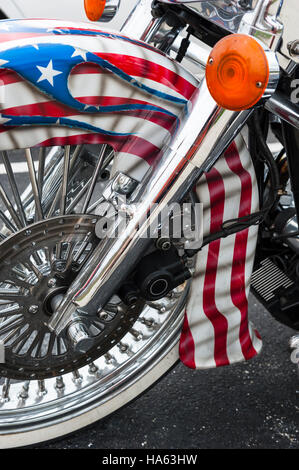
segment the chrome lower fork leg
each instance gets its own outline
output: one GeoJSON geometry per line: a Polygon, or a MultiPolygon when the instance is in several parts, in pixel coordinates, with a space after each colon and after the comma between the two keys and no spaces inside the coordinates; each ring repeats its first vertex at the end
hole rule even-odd
{"type": "Polygon", "coordinates": [[[84,330],[84,317],[103,308],[132,270],[137,262],[142,256],[151,242],[146,236],[147,230],[152,226],[157,226],[156,222],[160,214],[169,205],[175,202],[180,202],[190,191],[203,172],[208,170],[234,138],[248,118],[250,111],[237,112],[224,110],[217,105],[210,94],[204,81],[200,91],[200,98],[195,103],[193,109],[182,128],[166,151],[146,182],[142,185],[137,204],[132,207],[121,208],[123,212],[127,209],[128,214],[126,228],[115,238],[106,237],[98,246],[70,288],[61,304],[52,317],[49,324],[50,329],[59,334],[65,329],[69,329],[69,338],[71,342],[76,343],[77,328],[82,335],[84,330]],[[155,205],[155,210],[150,210],[155,205]],[[76,322],[76,327],[72,326],[76,322]]]}

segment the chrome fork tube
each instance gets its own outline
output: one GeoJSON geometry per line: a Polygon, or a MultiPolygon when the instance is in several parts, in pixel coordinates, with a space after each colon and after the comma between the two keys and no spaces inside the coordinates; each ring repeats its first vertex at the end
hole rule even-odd
{"type": "Polygon", "coordinates": [[[131,219],[123,233],[118,238],[114,239],[108,254],[103,246],[101,250],[102,257],[88,283],[75,294],[74,301],[79,308],[93,310],[96,306],[103,307],[110,297],[111,293],[111,287],[121,282],[128,273],[132,265],[132,258],[138,258],[144,251],[144,246],[150,242],[145,236],[150,226],[154,226],[159,214],[169,205],[174,202],[179,202],[187,195],[203,172],[208,171],[222,153],[225,148],[230,144],[246,121],[251,111],[235,112],[222,109],[215,102],[211,96],[204,80],[200,88],[200,97],[196,102],[185,124],[174,140],[164,151],[163,157],[154,169],[138,197],[138,204],[133,208],[131,219]],[[155,210],[149,212],[155,203],[155,210]]]}
{"type": "Polygon", "coordinates": [[[234,138],[246,121],[250,111],[234,112],[219,107],[212,98],[204,79],[197,94],[192,110],[174,139],[164,150],[161,160],[153,170],[147,182],[142,188],[138,198],[138,204],[130,208],[130,219],[125,229],[115,238],[108,238],[101,243],[87,263],[83,271],[79,274],[66,295],[57,312],[53,315],[49,325],[58,334],[68,325],[87,314],[93,314],[105,305],[130,273],[151,241],[146,235],[149,228],[157,225],[158,216],[173,202],[180,202],[192,188],[203,172],[208,170],[234,138]],[[151,210],[155,203],[155,209],[151,210]]]}
{"type": "MultiPolygon", "coordinates": [[[[111,296],[113,289],[121,284],[132,268],[132,260],[138,258],[144,253],[144,246],[151,242],[146,236],[150,227],[155,226],[159,214],[174,202],[179,202],[187,195],[203,172],[208,171],[225,149],[230,144],[246,121],[251,111],[236,112],[225,110],[216,105],[207,88],[205,80],[200,89],[200,97],[197,101],[182,130],[170,145],[165,150],[162,158],[146,183],[142,188],[143,193],[139,195],[138,202],[130,214],[131,218],[125,230],[114,241],[108,241],[109,253],[104,245],[94,258],[100,254],[100,261],[98,260],[93,274],[86,284],[76,283],[79,288],[74,297],[74,302],[79,308],[90,312],[97,308],[102,308],[111,296]],[[155,209],[150,211],[155,203],[155,209]]],[[[90,264],[95,266],[93,258],[90,264]]]]}

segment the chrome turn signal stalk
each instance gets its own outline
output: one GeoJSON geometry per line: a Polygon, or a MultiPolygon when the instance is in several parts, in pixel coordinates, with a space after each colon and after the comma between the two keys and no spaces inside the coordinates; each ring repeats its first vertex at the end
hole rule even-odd
{"type": "Polygon", "coordinates": [[[120,4],[120,0],[84,0],[85,11],[87,18],[91,21],[109,22],[113,19],[117,12],[119,8],[120,4]]]}

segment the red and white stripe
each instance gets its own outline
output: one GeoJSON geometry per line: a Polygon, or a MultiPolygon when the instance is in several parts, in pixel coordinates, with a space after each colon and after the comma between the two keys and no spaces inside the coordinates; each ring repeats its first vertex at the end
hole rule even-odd
{"type": "MultiPolygon", "coordinates": [[[[234,235],[215,241],[204,247],[197,257],[196,270],[187,307],[180,343],[180,357],[184,364],[191,368],[202,369],[222,366],[250,359],[260,352],[262,344],[259,334],[253,328],[248,319],[248,298],[257,238],[257,227],[253,226],[234,235]]],[[[204,217],[203,224],[205,235],[218,231],[224,221],[249,214],[258,210],[259,203],[256,179],[252,161],[242,138],[238,137],[210,171],[202,177],[196,189],[200,200],[204,205],[204,217]]]]}

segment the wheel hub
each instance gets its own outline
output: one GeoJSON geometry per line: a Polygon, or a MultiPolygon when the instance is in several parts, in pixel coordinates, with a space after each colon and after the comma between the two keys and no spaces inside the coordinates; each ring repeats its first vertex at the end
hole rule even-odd
{"type": "Polygon", "coordinates": [[[58,287],[52,290],[50,290],[43,303],[43,310],[50,318],[54,312],[59,306],[62,300],[64,295],[68,289],[68,285],[64,286],[58,287]]]}
{"type": "Polygon", "coordinates": [[[84,326],[92,341],[85,345],[85,350],[72,348],[69,343],[69,338],[65,332],[58,336],[48,328],[48,322],[71,283],[99,241],[95,235],[95,225],[98,220],[95,216],[67,215],[69,216],[57,217],[33,224],[8,238],[0,244],[0,339],[5,346],[5,363],[0,365],[0,374],[5,377],[20,379],[41,379],[65,373],[90,362],[104,353],[129,330],[142,310],[143,302],[138,302],[130,311],[116,296],[105,308],[105,315],[101,312],[88,317],[84,326]]]}

